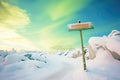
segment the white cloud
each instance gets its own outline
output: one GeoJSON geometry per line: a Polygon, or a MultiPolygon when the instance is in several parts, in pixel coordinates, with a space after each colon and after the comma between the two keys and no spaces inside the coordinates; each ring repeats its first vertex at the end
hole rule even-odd
{"type": "Polygon", "coordinates": [[[19,34],[16,33],[16,29],[21,29],[23,28],[30,23],[30,21],[28,15],[27,16],[26,11],[18,7],[7,3],[2,0],[0,0],[0,49],[8,49],[6,50],[14,48],[17,49],[28,49],[33,50],[37,49],[31,41],[24,37],[19,34]]]}
{"type": "Polygon", "coordinates": [[[21,9],[18,7],[7,3],[2,1],[0,1],[0,27],[4,27],[12,29],[10,28],[15,29],[17,29],[25,27],[26,25],[30,23],[30,21],[28,15],[27,15],[25,10],[21,9]]]}

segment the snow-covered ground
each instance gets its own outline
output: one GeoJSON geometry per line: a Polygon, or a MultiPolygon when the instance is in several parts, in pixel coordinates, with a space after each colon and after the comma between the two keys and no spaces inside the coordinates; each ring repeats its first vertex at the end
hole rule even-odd
{"type": "Polygon", "coordinates": [[[48,54],[41,52],[33,51],[35,52],[24,52],[20,53],[16,52],[12,52],[0,51],[0,80],[120,80],[120,57],[120,32],[115,30],[111,32],[110,35],[102,37],[94,37],[90,38],[89,42],[89,46],[88,48],[89,52],[85,53],[88,55],[86,55],[87,71],[84,71],[83,68],[82,62],[81,51],[77,50],[67,51],[63,53],[64,52],[59,52],[55,54],[48,54]]]}

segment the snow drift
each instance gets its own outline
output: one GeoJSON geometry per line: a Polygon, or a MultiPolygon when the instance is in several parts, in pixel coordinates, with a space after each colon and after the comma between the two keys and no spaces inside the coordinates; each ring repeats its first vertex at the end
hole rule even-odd
{"type": "Polygon", "coordinates": [[[100,49],[103,49],[107,51],[116,59],[120,60],[120,32],[116,30],[113,30],[108,36],[107,38],[106,36],[100,37],[94,37],[90,38],[88,47],[89,53],[89,57],[90,59],[94,59],[96,57],[97,53],[100,49]]]}
{"type": "Polygon", "coordinates": [[[120,80],[120,60],[120,48],[120,32],[116,30],[114,30],[107,36],[109,37],[103,36],[105,37],[94,37],[90,38],[88,48],[89,52],[88,52],[86,48],[87,55],[89,53],[89,58],[90,59],[86,60],[87,68],[87,72],[83,70],[82,59],[80,50],[75,50],[63,52],[58,52],[56,56],[56,54],[47,54],[43,52],[31,51],[18,52],[14,51],[15,52],[9,52],[1,50],[0,51],[0,80],[120,80]]]}

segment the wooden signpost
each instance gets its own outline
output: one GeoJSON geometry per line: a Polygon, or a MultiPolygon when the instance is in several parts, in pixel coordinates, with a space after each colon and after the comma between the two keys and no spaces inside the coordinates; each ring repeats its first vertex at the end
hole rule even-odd
{"type": "Polygon", "coordinates": [[[78,23],[73,24],[69,24],[68,27],[69,31],[80,31],[80,35],[81,43],[82,52],[83,64],[84,70],[87,70],[86,65],[85,56],[83,43],[82,30],[91,29],[93,29],[92,23],[90,22],[82,23],[81,24],[79,20],[78,23]]]}

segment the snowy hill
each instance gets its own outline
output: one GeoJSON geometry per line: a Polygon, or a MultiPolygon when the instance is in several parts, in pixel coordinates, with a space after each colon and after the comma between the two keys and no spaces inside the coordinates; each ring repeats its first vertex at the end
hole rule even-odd
{"type": "Polygon", "coordinates": [[[120,32],[116,30],[113,30],[108,36],[100,37],[94,37],[90,38],[89,43],[88,49],[89,51],[88,60],[86,60],[87,66],[87,72],[83,70],[82,60],[81,53],[79,50],[67,51],[65,53],[63,52],[58,52],[56,56],[56,54],[47,54],[42,52],[32,51],[25,51],[20,53],[13,51],[15,52],[9,52],[0,50],[0,80],[120,80],[120,57],[120,32]]]}

